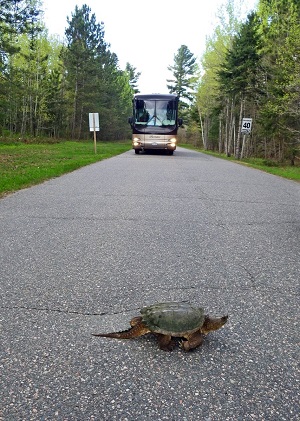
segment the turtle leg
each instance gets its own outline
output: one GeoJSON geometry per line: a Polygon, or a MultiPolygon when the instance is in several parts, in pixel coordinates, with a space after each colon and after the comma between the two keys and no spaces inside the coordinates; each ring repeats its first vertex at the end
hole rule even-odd
{"type": "Polygon", "coordinates": [[[142,316],[139,316],[132,318],[130,322],[131,327],[134,327],[135,326],[142,321],[142,316]]]}
{"type": "Polygon", "coordinates": [[[172,351],[174,348],[176,344],[174,340],[172,340],[172,336],[170,335],[166,335],[158,333],[154,334],[156,335],[160,349],[166,351],[172,351]]]}
{"type": "Polygon", "coordinates": [[[198,331],[186,336],[187,341],[182,341],[181,346],[185,351],[190,351],[188,350],[194,349],[202,345],[204,339],[204,335],[198,331]]]}

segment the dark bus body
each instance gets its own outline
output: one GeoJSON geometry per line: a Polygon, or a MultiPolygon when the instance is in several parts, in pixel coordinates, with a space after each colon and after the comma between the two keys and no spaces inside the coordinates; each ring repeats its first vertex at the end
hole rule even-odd
{"type": "Polygon", "coordinates": [[[133,116],[128,119],[132,129],[132,146],[136,154],[145,150],[165,150],[172,154],[176,148],[178,126],[182,125],[182,120],[178,118],[178,96],[170,94],[150,94],[146,95],[140,94],[136,94],[133,99],[133,116]]]}

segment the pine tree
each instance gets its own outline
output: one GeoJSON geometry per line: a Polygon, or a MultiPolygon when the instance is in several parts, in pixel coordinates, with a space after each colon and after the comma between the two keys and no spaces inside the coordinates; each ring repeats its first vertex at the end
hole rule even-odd
{"type": "Polygon", "coordinates": [[[258,8],[259,23],[258,30],[262,40],[260,53],[262,58],[261,87],[262,92],[259,113],[262,134],[269,140],[266,144],[266,154],[274,157],[279,160],[283,160],[287,156],[291,156],[299,145],[300,122],[299,101],[300,51],[299,45],[300,33],[299,21],[300,17],[300,5],[299,0],[269,0],[268,2],[260,1],[258,8]]]}
{"type": "Polygon", "coordinates": [[[246,137],[243,137],[242,151],[240,150],[241,144],[240,136],[242,119],[247,111],[247,117],[250,117],[249,112],[252,101],[255,97],[258,87],[260,59],[258,52],[260,43],[256,28],[256,16],[254,12],[247,16],[247,21],[241,25],[239,32],[233,37],[230,49],[226,54],[222,68],[218,73],[219,77],[221,95],[226,111],[224,112],[226,129],[224,146],[225,152],[228,155],[234,152],[237,159],[244,154],[246,137]],[[234,133],[236,133],[235,137],[233,138],[234,133]]]}
{"type": "Polygon", "coordinates": [[[137,86],[138,84],[138,80],[141,74],[140,72],[136,72],[136,68],[131,65],[131,64],[127,62],[126,65],[125,71],[128,75],[129,81],[129,83],[134,93],[139,93],[139,90],[137,86]]]}
{"type": "Polygon", "coordinates": [[[17,36],[28,31],[32,25],[32,23],[36,21],[41,12],[38,8],[40,2],[37,0],[1,0],[0,3],[0,70],[4,65],[8,56],[19,51],[19,47],[15,41],[17,36]]]}
{"type": "Polygon", "coordinates": [[[100,72],[105,65],[105,59],[103,63],[103,57],[106,53],[107,45],[104,40],[104,30],[103,25],[96,22],[96,18],[94,14],[90,15],[91,10],[85,3],[80,10],[77,5],[71,19],[66,19],[69,25],[65,31],[67,44],[62,56],[67,75],[66,79],[69,103],[70,134],[72,138],[80,138],[85,130],[87,132],[87,117],[88,113],[93,107],[92,99],[96,92],[100,72]]]}
{"type": "Polygon", "coordinates": [[[67,44],[62,54],[66,77],[67,114],[70,122],[69,132],[72,138],[80,138],[89,136],[88,117],[88,112],[99,112],[100,124],[101,129],[99,135],[101,139],[104,135],[106,140],[112,139],[121,136],[121,132],[128,133],[127,119],[123,114],[125,110],[127,116],[129,112],[132,93],[127,75],[119,69],[117,56],[109,50],[109,46],[104,39],[104,25],[96,22],[96,18],[87,5],[83,5],[81,9],[76,6],[72,18],[68,20],[69,26],[66,30],[67,44]]]}
{"type": "Polygon", "coordinates": [[[177,52],[174,56],[174,65],[167,68],[173,73],[173,79],[168,79],[167,82],[172,83],[167,85],[169,92],[178,95],[180,101],[179,104],[179,110],[182,111],[188,108],[192,101],[193,101],[195,92],[194,92],[197,81],[197,71],[198,67],[196,62],[196,58],[191,52],[186,45],[181,45],[177,52]]]}

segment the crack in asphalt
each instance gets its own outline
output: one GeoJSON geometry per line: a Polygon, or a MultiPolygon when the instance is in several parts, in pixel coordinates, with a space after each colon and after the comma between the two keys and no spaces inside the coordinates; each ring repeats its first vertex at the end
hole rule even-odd
{"type": "Polygon", "coordinates": [[[246,266],[240,265],[241,268],[249,275],[252,286],[256,291],[257,287],[257,281],[255,277],[250,270],[245,267],[246,266]]]}
{"type": "Polygon", "coordinates": [[[0,308],[5,309],[11,310],[14,309],[19,310],[40,311],[51,312],[55,313],[72,314],[87,316],[98,316],[113,315],[122,314],[126,312],[137,310],[136,308],[122,311],[110,312],[83,312],[72,310],[54,309],[47,307],[41,307],[21,306],[1,306],[0,308]]]}

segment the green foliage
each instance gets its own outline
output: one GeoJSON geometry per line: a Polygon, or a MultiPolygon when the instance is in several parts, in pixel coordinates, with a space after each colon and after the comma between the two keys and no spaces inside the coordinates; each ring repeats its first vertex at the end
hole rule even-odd
{"type": "MultiPolygon", "coordinates": [[[[287,158],[292,160],[299,155],[300,137],[299,81],[300,77],[300,0],[259,0],[256,12],[250,13],[245,22],[240,20],[233,0],[228,0],[220,10],[219,22],[212,35],[207,38],[206,48],[201,61],[201,74],[199,78],[196,60],[186,45],[181,45],[174,57],[174,64],[168,68],[174,73],[167,89],[180,97],[180,116],[184,118],[188,135],[199,131],[204,149],[217,149],[225,154],[245,157],[260,156],[264,159],[281,162],[287,158]],[[242,117],[252,117],[253,129],[250,136],[242,136],[240,130],[242,117]]],[[[0,0],[0,136],[4,133],[23,138],[46,136],[53,138],[87,139],[90,135],[88,124],[88,112],[99,112],[101,129],[99,135],[100,139],[124,139],[131,136],[127,118],[131,113],[131,96],[138,91],[138,81],[140,73],[128,62],[124,71],[119,68],[118,59],[106,41],[103,23],[98,23],[96,17],[87,5],[77,6],[67,22],[65,46],[55,38],[49,38],[40,20],[41,0],[0,0]]]]}
{"type": "Polygon", "coordinates": [[[166,86],[171,94],[176,94],[179,98],[179,113],[180,115],[184,114],[184,110],[189,107],[194,98],[194,92],[195,86],[197,82],[197,68],[196,58],[190,51],[186,45],[181,45],[177,52],[174,56],[174,65],[167,68],[173,72],[173,78],[166,81],[172,83],[166,86]]]}
{"type": "Polygon", "coordinates": [[[96,22],[96,17],[85,3],[80,9],[77,5],[71,18],[67,20],[66,37],[66,46],[54,38],[49,38],[39,19],[39,0],[8,1],[1,0],[0,21],[0,133],[7,129],[12,134],[17,134],[22,138],[30,136],[66,137],[76,139],[89,139],[88,112],[99,112],[101,129],[100,139],[126,139],[130,134],[127,118],[131,111],[131,99],[135,89],[129,84],[137,82],[139,75],[132,66],[124,71],[119,69],[117,56],[109,50],[109,46],[104,39],[104,25],[96,22]]]}
{"type": "Polygon", "coordinates": [[[238,21],[234,14],[233,4],[232,1],[228,1],[227,5],[220,10],[219,24],[212,35],[207,38],[206,50],[202,57],[201,64],[201,74],[197,94],[197,105],[201,122],[202,132],[202,142],[205,149],[217,149],[220,136],[218,135],[220,119],[225,119],[226,113],[224,109],[224,88],[221,84],[219,75],[224,66],[225,57],[231,47],[232,39],[239,26],[238,21]]]}
{"type": "Polygon", "coordinates": [[[0,5],[0,71],[6,68],[6,62],[9,55],[20,51],[17,41],[17,37],[21,34],[30,32],[37,21],[40,11],[38,8],[40,2],[37,0],[1,0],[0,5]]]}
{"type": "Polygon", "coordinates": [[[111,139],[121,139],[129,136],[129,127],[127,123],[127,117],[130,113],[131,107],[131,98],[133,93],[127,73],[119,70],[117,56],[109,51],[109,47],[104,38],[104,25],[96,23],[96,18],[88,6],[84,5],[80,10],[77,6],[71,19],[67,19],[70,26],[66,29],[67,45],[62,55],[66,78],[66,115],[69,122],[68,134],[73,138],[85,138],[89,136],[88,121],[86,117],[89,112],[99,112],[100,124],[100,138],[111,139]]]}
{"type": "Polygon", "coordinates": [[[131,64],[127,62],[126,65],[125,71],[128,77],[130,86],[133,91],[134,95],[135,94],[139,93],[139,90],[137,86],[138,82],[138,80],[141,74],[140,72],[136,72],[136,68],[131,65],[131,64]]]}
{"type": "Polygon", "coordinates": [[[299,99],[300,61],[300,24],[300,4],[298,0],[260,0],[257,11],[248,15],[247,20],[238,24],[234,17],[233,0],[228,0],[227,9],[228,19],[224,13],[212,37],[208,38],[205,52],[202,58],[202,69],[197,96],[197,102],[201,125],[203,144],[205,149],[213,149],[217,143],[219,151],[228,154],[234,153],[236,157],[261,155],[266,159],[281,161],[293,155],[292,151],[299,148],[300,120],[299,99]],[[240,136],[242,117],[252,117],[253,127],[251,136],[240,136]],[[213,134],[210,127],[218,127],[218,133],[213,134]]]}
{"type": "Polygon", "coordinates": [[[272,141],[276,148],[275,154],[279,159],[283,159],[288,150],[293,148],[299,144],[300,125],[299,98],[300,63],[300,48],[299,44],[300,30],[299,20],[300,16],[300,5],[298,1],[292,0],[281,1],[277,0],[266,2],[260,1],[258,10],[259,24],[257,29],[262,41],[260,52],[263,65],[262,76],[264,83],[260,85],[263,94],[258,114],[262,134],[271,136],[272,141]]]}
{"type": "Polygon", "coordinates": [[[259,57],[258,53],[259,43],[259,38],[256,31],[255,20],[255,14],[254,12],[247,16],[247,21],[241,25],[239,31],[232,39],[230,49],[228,49],[224,58],[222,67],[218,73],[219,75],[220,84],[227,95],[233,96],[238,94],[247,95],[247,97],[254,96],[256,85],[257,87],[257,75],[259,63],[259,57]]]}

